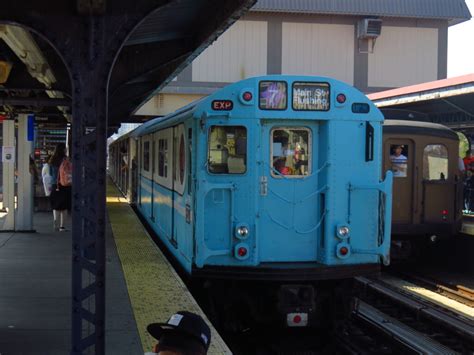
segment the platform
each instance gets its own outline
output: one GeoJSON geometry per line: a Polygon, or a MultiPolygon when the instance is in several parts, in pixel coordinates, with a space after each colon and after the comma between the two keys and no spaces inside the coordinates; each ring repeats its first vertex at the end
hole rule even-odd
{"type": "MultiPolygon", "coordinates": [[[[53,232],[52,213],[35,213],[34,218],[34,227],[38,233],[0,233],[0,354],[5,355],[30,355],[34,354],[63,355],[70,353],[71,340],[71,232],[53,232]]],[[[107,354],[127,354],[138,355],[143,353],[120,264],[112,236],[108,227],[107,239],[106,292],[106,344],[107,354]]]]}
{"type": "Polygon", "coordinates": [[[107,209],[123,270],[143,349],[149,351],[156,342],[146,331],[146,326],[150,323],[160,321],[164,322],[177,311],[184,310],[200,314],[207,322],[211,328],[212,336],[211,344],[208,354],[222,355],[232,353],[208,320],[180,278],[151,238],[132,209],[115,186],[109,181],[107,189],[107,209]]]}

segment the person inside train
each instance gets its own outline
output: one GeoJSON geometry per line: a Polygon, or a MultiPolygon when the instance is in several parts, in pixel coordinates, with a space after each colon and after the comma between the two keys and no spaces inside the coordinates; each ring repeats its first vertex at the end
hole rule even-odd
{"type": "Polygon", "coordinates": [[[152,323],[147,326],[147,332],[159,341],[152,354],[167,355],[206,355],[209,348],[211,340],[211,332],[209,327],[201,316],[187,311],[179,311],[170,317],[166,323],[152,323]]]}
{"type": "Polygon", "coordinates": [[[403,154],[404,146],[402,145],[395,145],[391,147],[391,151],[390,160],[392,164],[392,169],[394,178],[395,177],[406,177],[407,175],[407,156],[403,154]]]}
{"type": "Polygon", "coordinates": [[[468,150],[464,159],[463,159],[465,171],[464,172],[464,210],[469,212],[473,210],[473,205],[474,189],[474,179],[473,175],[474,169],[474,159],[471,154],[471,150],[468,150]]]}

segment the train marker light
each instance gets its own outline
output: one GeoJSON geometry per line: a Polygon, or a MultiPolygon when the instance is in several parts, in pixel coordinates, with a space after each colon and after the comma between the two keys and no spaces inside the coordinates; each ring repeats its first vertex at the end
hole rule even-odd
{"type": "Polygon", "coordinates": [[[342,225],[338,225],[337,228],[336,232],[338,237],[342,239],[345,239],[349,237],[350,235],[350,229],[348,226],[342,225]]]}
{"type": "Polygon", "coordinates": [[[248,106],[253,105],[254,103],[254,97],[253,90],[250,88],[243,88],[243,89],[239,91],[238,97],[241,104],[248,106]]]}
{"type": "Polygon", "coordinates": [[[346,98],[345,94],[341,93],[337,95],[336,100],[339,104],[342,104],[346,102],[346,98]]]}
{"type": "Polygon", "coordinates": [[[236,258],[240,260],[244,260],[248,258],[249,256],[249,248],[247,244],[245,243],[240,243],[236,245],[234,249],[234,254],[236,258]]]}
{"type": "Polygon", "coordinates": [[[351,252],[351,250],[350,245],[346,242],[342,242],[336,245],[336,254],[338,258],[343,259],[344,259],[350,256],[351,252]]]}
{"type": "Polygon", "coordinates": [[[448,210],[443,210],[441,211],[442,217],[443,220],[447,220],[448,212],[448,210]]]}
{"type": "Polygon", "coordinates": [[[243,96],[242,96],[245,101],[247,101],[247,102],[252,100],[253,96],[251,92],[247,91],[243,93],[243,96]]]}

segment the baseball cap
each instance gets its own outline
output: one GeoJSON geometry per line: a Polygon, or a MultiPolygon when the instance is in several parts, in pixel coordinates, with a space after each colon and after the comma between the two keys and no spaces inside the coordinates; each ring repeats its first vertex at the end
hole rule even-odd
{"type": "Polygon", "coordinates": [[[211,332],[209,327],[201,316],[187,311],[180,311],[172,315],[166,323],[152,323],[147,326],[147,330],[155,339],[159,340],[166,333],[174,332],[183,334],[191,337],[199,341],[205,348],[207,350],[209,347],[211,339],[211,332]]]}

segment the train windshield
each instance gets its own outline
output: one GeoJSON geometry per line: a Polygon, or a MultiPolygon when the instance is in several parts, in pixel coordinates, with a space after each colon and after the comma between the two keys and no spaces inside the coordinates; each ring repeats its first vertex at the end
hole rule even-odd
{"type": "Polygon", "coordinates": [[[444,145],[438,144],[427,145],[424,149],[423,158],[423,176],[424,180],[444,180],[448,178],[448,153],[447,149],[444,145]]]}
{"type": "Polygon", "coordinates": [[[247,129],[242,126],[212,126],[209,132],[208,155],[208,172],[215,174],[242,174],[246,172],[247,166],[247,129]]]}
{"type": "Polygon", "coordinates": [[[311,153],[311,133],[309,129],[301,127],[287,128],[276,128],[271,131],[271,153],[273,165],[272,176],[277,177],[281,177],[282,175],[295,177],[304,176],[311,174],[311,164],[307,163],[310,161],[311,153]]]}

